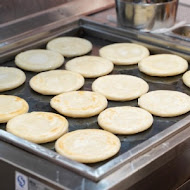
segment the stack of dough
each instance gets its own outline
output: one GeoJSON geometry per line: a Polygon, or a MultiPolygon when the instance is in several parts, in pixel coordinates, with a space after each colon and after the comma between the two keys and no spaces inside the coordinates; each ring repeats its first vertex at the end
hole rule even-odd
{"type": "Polygon", "coordinates": [[[5,123],[14,117],[21,114],[28,112],[29,107],[27,102],[23,99],[16,96],[8,95],[0,95],[0,123],[5,123]]]}
{"type": "Polygon", "coordinates": [[[98,129],[86,129],[82,130],[79,130],[65,134],[65,135],[56,141],[55,148],[57,152],[67,157],[82,163],[93,163],[105,160],[111,157],[116,154],[119,150],[121,145],[120,142],[119,138],[109,132],[98,129]]]}
{"type": "Polygon", "coordinates": [[[25,73],[19,69],[11,67],[0,67],[0,92],[1,92],[13,89],[18,87],[24,83],[26,79],[25,73]]]}
{"type": "Polygon", "coordinates": [[[134,76],[128,75],[107,75],[109,76],[104,76],[97,79],[93,82],[92,87],[93,91],[97,92],[105,96],[108,100],[119,101],[127,101],[135,99],[139,97],[147,92],[149,88],[148,84],[142,79],[134,76]]]}
{"type": "Polygon", "coordinates": [[[16,56],[15,60],[15,64],[22,69],[29,71],[38,72],[44,71],[51,70],[55,69],[61,66],[64,62],[64,57],[60,54],[59,53],[48,50],[38,49],[34,49],[36,50],[29,50],[21,53],[16,56]]]}
{"type": "Polygon", "coordinates": [[[84,84],[84,77],[79,74],[74,72],[63,70],[56,70],[52,71],[49,71],[40,73],[33,77],[30,81],[30,85],[33,90],[44,95],[56,95],[61,93],[66,92],[77,90],[81,88],[84,84]]]}
{"type": "Polygon", "coordinates": [[[33,113],[28,113],[17,116],[12,119],[7,123],[6,130],[11,133],[15,135],[35,143],[45,143],[53,141],[57,139],[61,136],[68,131],[68,123],[66,119],[64,117],[54,113],[46,112],[31,112],[33,113]]]}
{"type": "Polygon", "coordinates": [[[156,76],[163,77],[172,76],[180,74],[184,72],[188,69],[188,62],[184,59],[176,55],[168,54],[160,54],[156,55],[153,55],[146,58],[139,62],[138,66],[140,71],[148,75],[152,76],[156,76]]]}
{"type": "Polygon", "coordinates": [[[60,113],[67,116],[77,118],[81,118],[90,117],[98,114],[107,107],[107,99],[103,96],[100,94],[94,92],[86,91],[72,91],[74,92],[69,92],[58,95],[53,98],[52,98],[50,103],[51,107],[58,111],[60,113]]]}
{"type": "Polygon", "coordinates": [[[80,73],[82,75],[87,78],[93,78],[105,75],[109,73],[113,70],[113,66],[114,67],[112,62],[108,60],[101,57],[95,56],[81,56],[83,57],[78,57],[71,60],[66,63],[65,68],[68,70],[80,73]]]}
{"type": "Polygon", "coordinates": [[[129,65],[136,64],[144,58],[150,55],[149,50],[145,47],[137,44],[131,43],[116,43],[114,44],[108,45],[101,48],[99,51],[100,56],[105,58],[113,62],[114,64],[119,65],[129,65]]]}
{"type": "Polygon", "coordinates": [[[60,37],[52,40],[47,44],[47,49],[57,52],[58,52],[64,56],[67,57],[72,57],[84,55],[91,51],[92,50],[92,46],[91,42],[85,39],[77,37],[60,37]]]}

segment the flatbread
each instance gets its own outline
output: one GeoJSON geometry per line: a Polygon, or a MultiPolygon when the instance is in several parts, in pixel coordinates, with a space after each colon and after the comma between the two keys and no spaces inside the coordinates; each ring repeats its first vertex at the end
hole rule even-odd
{"type": "Polygon", "coordinates": [[[137,44],[131,43],[117,43],[113,44],[102,47],[99,51],[100,56],[105,58],[113,62],[114,64],[119,65],[129,65],[136,64],[141,60],[146,57],[150,54],[148,49],[145,47],[137,44]]]}
{"type": "Polygon", "coordinates": [[[190,71],[187,71],[183,76],[182,78],[183,82],[186,86],[190,88],[190,71]]]}
{"type": "Polygon", "coordinates": [[[64,117],[54,113],[46,112],[31,112],[33,113],[28,113],[17,116],[12,119],[7,123],[6,130],[11,133],[26,140],[28,140],[35,143],[45,143],[53,141],[57,139],[61,136],[68,131],[68,122],[64,117]]]}
{"type": "Polygon", "coordinates": [[[128,75],[107,75],[109,76],[104,76],[97,79],[93,82],[92,87],[93,91],[97,92],[105,96],[108,100],[119,101],[127,101],[135,99],[139,97],[143,94],[147,92],[149,88],[148,84],[142,79],[134,76],[128,75]]]}
{"type": "Polygon", "coordinates": [[[77,118],[81,118],[90,117],[98,114],[107,107],[107,99],[103,96],[100,94],[94,92],[86,91],[72,91],[74,92],[69,92],[58,95],[53,98],[52,98],[50,103],[51,107],[58,111],[60,113],[66,116],[77,118]]]}
{"type": "Polygon", "coordinates": [[[77,73],[69,71],[63,70],[55,70],[53,71],[48,71],[40,73],[35,76],[31,79],[29,83],[31,88],[35,91],[41,94],[46,95],[56,95],[61,93],[66,92],[77,90],[81,88],[84,84],[84,80],[83,76],[77,73]]]}
{"type": "Polygon", "coordinates": [[[19,69],[11,67],[0,67],[0,92],[1,92],[14,89],[20,86],[25,82],[26,78],[25,73],[19,69]]]}
{"type": "Polygon", "coordinates": [[[151,127],[151,126],[153,122],[153,118],[151,114],[145,110],[142,109],[137,107],[124,106],[122,107],[115,107],[109,108],[100,113],[98,117],[98,123],[103,129],[116,134],[123,134],[121,135],[133,134],[144,131],[145,130],[151,127]]]}
{"type": "Polygon", "coordinates": [[[10,95],[0,95],[0,123],[5,123],[14,117],[21,114],[28,112],[29,107],[27,102],[23,99],[19,97],[10,95]]]}
{"type": "Polygon", "coordinates": [[[68,57],[74,57],[84,55],[91,51],[92,50],[92,46],[91,42],[85,39],[77,37],[60,37],[52,40],[47,44],[47,49],[57,52],[61,53],[63,56],[68,57]]]}
{"type": "Polygon", "coordinates": [[[116,154],[119,150],[121,145],[120,142],[119,138],[109,132],[98,129],[82,129],[84,130],[79,130],[65,134],[61,138],[56,141],[55,148],[58,153],[76,161],[84,163],[93,163],[105,160],[111,157],[116,154]]]}
{"type": "Polygon", "coordinates": [[[44,71],[51,70],[58,68],[64,63],[64,57],[60,54],[59,53],[48,50],[38,49],[34,49],[36,50],[30,50],[23,52],[19,54],[15,57],[15,64],[22,69],[29,71],[38,72],[44,71]]]}
{"type": "Polygon", "coordinates": [[[161,77],[174,76],[180,74],[184,72],[188,69],[188,62],[184,59],[176,55],[168,54],[160,54],[156,55],[153,55],[146,58],[140,61],[138,65],[139,70],[144,73],[151,76],[157,76],[161,77]]]}
{"type": "Polygon", "coordinates": [[[190,96],[184,93],[176,91],[164,90],[158,90],[156,91],[152,91],[148,93],[141,96],[138,100],[138,105],[142,108],[148,111],[154,115],[162,117],[173,117],[181,115],[187,113],[189,110],[190,112],[190,96]]]}
{"type": "Polygon", "coordinates": [[[82,75],[87,78],[93,78],[106,75],[106,74],[110,73],[113,69],[113,67],[114,67],[112,62],[108,60],[101,57],[95,56],[81,56],[83,57],[78,57],[71,60],[67,62],[65,66],[66,70],[68,70],[80,73],[82,75]]]}

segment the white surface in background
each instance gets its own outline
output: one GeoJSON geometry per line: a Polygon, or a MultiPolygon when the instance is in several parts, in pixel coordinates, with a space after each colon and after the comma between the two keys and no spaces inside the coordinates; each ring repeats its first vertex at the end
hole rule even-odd
{"type": "Polygon", "coordinates": [[[176,22],[175,25],[171,26],[173,27],[167,28],[163,28],[152,30],[151,31],[146,29],[145,29],[139,30],[143,32],[158,33],[165,33],[173,30],[177,28],[185,25],[186,23],[186,21],[178,21],[180,22],[176,22]]]}
{"type": "Polygon", "coordinates": [[[186,23],[190,23],[190,0],[180,0],[179,2],[177,16],[177,21],[186,21],[186,23]]]}

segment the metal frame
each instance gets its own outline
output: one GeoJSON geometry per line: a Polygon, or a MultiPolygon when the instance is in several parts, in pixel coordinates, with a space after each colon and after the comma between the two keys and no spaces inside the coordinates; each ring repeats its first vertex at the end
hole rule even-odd
{"type": "Polygon", "coordinates": [[[58,154],[57,153],[50,150],[41,146],[30,142],[15,136],[9,133],[2,130],[0,130],[0,139],[6,142],[13,144],[13,145],[35,154],[53,162],[69,169],[77,173],[94,181],[98,181],[112,173],[114,171],[126,164],[131,162],[132,160],[136,159],[149,151],[160,144],[179,133],[185,129],[190,126],[190,115],[156,135],[142,143],[133,148],[132,149],[117,157],[96,169],[94,169],[86,165],[76,162],[58,154]]]}
{"type": "MultiPolygon", "coordinates": [[[[53,162],[71,170],[93,181],[97,182],[106,177],[123,166],[129,164],[131,161],[139,158],[143,155],[150,151],[155,147],[161,144],[165,141],[174,136],[178,133],[186,129],[190,124],[190,115],[156,135],[142,143],[138,145],[129,151],[126,152],[122,155],[110,161],[96,169],[90,167],[71,160],[64,157],[58,154],[39,145],[26,141],[8,133],[0,129],[0,139],[20,148],[42,157],[53,162]]],[[[136,42],[138,37],[138,41],[144,45],[148,44],[151,49],[155,49],[173,52],[177,52],[185,56],[189,56],[188,52],[173,48],[169,46],[165,47],[155,43],[157,41],[151,41],[152,38],[147,39],[147,41],[141,36],[136,36],[136,34],[131,35],[129,31],[124,31],[121,29],[114,29],[110,27],[97,24],[84,19],[83,19],[78,22],[66,23],[62,25],[63,23],[59,22],[52,24],[48,26],[48,33],[46,27],[41,30],[40,34],[35,31],[31,31],[25,36],[17,43],[13,45],[11,50],[7,52],[2,53],[2,59],[5,60],[19,51],[36,46],[42,45],[49,40],[61,34],[69,32],[70,30],[82,28],[91,32],[97,32],[101,31],[101,34],[106,36],[106,34],[114,38],[115,37],[120,36],[120,39],[136,42]],[[33,43],[29,44],[32,40],[33,38],[33,43]],[[30,34],[32,37],[30,38],[30,34]]],[[[162,40],[156,39],[161,44],[162,40]]]]}

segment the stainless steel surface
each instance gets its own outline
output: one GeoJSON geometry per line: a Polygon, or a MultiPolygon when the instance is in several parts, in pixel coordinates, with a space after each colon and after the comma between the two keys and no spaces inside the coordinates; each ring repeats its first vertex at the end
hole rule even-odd
{"type": "Polygon", "coordinates": [[[59,6],[72,0],[32,0],[28,1],[24,0],[7,0],[5,1],[1,0],[0,3],[0,27],[4,24],[9,25],[19,19],[23,19],[28,16],[43,11],[59,6]]]}
{"type": "MultiPolygon", "coordinates": [[[[2,24],[0,24],[0,53],[2,50],[2,48],[10,48],[6,45],[9,45],[9,41],[14,39],[15,42],[28,32],[30,36],[31,31],[36,30],[41,30],[49,25],[51,25],[56,22],[62,22],[62,26],[66,23],[70,22],[75,19],[76,20],[85,15],[88,15],[114,6],[114,0],[90,0],[92,1],[86,0],[65,0],[65,2],[58,6],[53,7],[57,2],[51,2],[52,9],[49,6],[47,10],[47,6],[49,1],[39,0],[41,1],[36,0],[36,4],[34,3],[29,9],[30,9],[27,13],[27,7],[24,7],[25,4],[28,5],[33,2],[25,2],[22,7],[20,4],[23,0],[18,1],[16,0],[14,2],[7,0],[6,2],[0,3],[0,8],[4,9],[3,5],[7,11],[3,13],[3,11],[0,13],[1,15],[0,19],[2,24]],[[16,6],[20,5],[20,9],[16,8],[11,10],[7,8],[13,6],[13,4],[16,6]],[[44,2],[44,8],[42,5],[41,9],[35,5],[41,3],[39,2],[44,2]],[[11,14],[15,14],[15,18],[13,19],[11,14]],[[22,17],[17,18],[18,15],[22,15],[22,17]],[[33,15],[28,13],[33,11],[33,15]],[[25,13],[25,17],[24,15],[23,11],[25,13]],[[8,20],[10,22],[5,22],[8,20]],[[10,18],[6,17],[10,16],[10,18]],[[16,13],[21,12],[23,13],[16,13]]],[[[57,4],[61,4],[58,1],[57,4]]]]}
{"type": "Polygon", "coordinates": [[[189,148],[190,144],[190,126],[183,131],[168,139],[157,146],[153,148],[148,152],[133,160],[129,163],[125,165],[112,174],[103,179],[102,182],[105,181],[107,185],[107,189],[111,188],[116,189],[126,189],[139,190],[143,189],[150,190],[155,189],[160,190],[160,189],[164,190],[177,189],[177,180],[182,176],[179,176],[185,174],[185,178],[183,182],[187,180],[190,176],[189,169],[187,171],[190,152],[189,148]],[[149,175],[159,168],[162,168],[161,172],[156,176],[157,180],[153,179],[149,175]],[[175,172],[171,173],[170,172],[171,168],[171,164],[175,164],[173,165],[174,169],[177,165],[175,172]],[[170,161],[176,158],[180,162],[175,161],[170,163],[170,161]],[[170,173],[166,179],[165,180],[166,173],[170,173]],[[185,157],[184,155],[184,151],[187,151],[185,157]],[[139,183],[144,177],[144,181],[139,183]],[[165,167],[164,165],[169,162],[165,167]],[[174,178],[170,177],[173,175],[174,178]]]}
{"type": "MultiPolygon", "coordinates": [[[[183,116],[176,119],[173,126],[172,120],[167,121],[169,125],[165,125],[163,120],[160,117],[160,125],[156,126],[162,130],[155,133],[152,137],[144,135],[146,141],[142,142],[141,134],[137,139],[135,135],[128,139],[131,145],[136,141],[137,143],[127,151],[110,160],[99,165],[88,165],[80,164],[65,158],[54,152],[54,143],[50,143],[42,146],[31,143],[0,130],[0,177],[2,180],[0,184],[0,189],[14,189],[14,170],[22,171],[27,175],[51,185],[56,189],[68,189],[81,190],[88,189],[93,190],[98,189],[102,190],[107,189],[121,189],[139,190],[137,189],[156,190],[175,189],[190,178],[190,168],[189,164],[190,154],[190,134],[189,117],[182,119],[183,116]]],[[[38,27],[5,41],[4,48],[1,48],[2,52],[0,53],[1,63],[8,59],[13,60],[15,54],[26,49],[38,47],[43,47],[48,40],[60,35],[78,35],[94,41],[93,42],[94,48],[92,54],[97,55],[100,47],[105,44],[115,42],[129,41],[139,43],[149,47],[153,53],[165,52],[176,53],[190,60],[190,44],[179,39],[156,35],[140,33],[135,30],[128,30],[120,28],[114,23],[108,22],[106,15],[111,14],[114,9],[99,13],[94,16],[100,24],[91,21],[93,14],[90,20],[86,19],[81,19],[80,24],[76,21],[77,17],[64,20],[60,20],[42,27],[38,27]]],[[[48,104],[50,97],[44,98],[23,85],[16,90],[9,91],[5,94],[12,94],[27,98],[30,105],[30,111],[45,109],[52,111],[48,104]],[[42,107],[38,105],[42,102],[42,107]]],[[[138,75],[149,82],[152,89],[156,83],[163,88],[175,88],[178,90],[182,88],[186,93],[189,93],[189,89],[183,85],[180,76],[174,77],[169,77],[167,80],[143,75],[138,75]]],[[[137,67],[116,67],[115,73],[123,72],[127,74],[135,74],[137,67]]],[[[98,127],[94,117],[86,121],[84,128],[93,127],[98,127]]],[[[71,131],[76,127],[81,127],[81,122],[75,121],[71,131]]],[[[27,80],[26,85],[34,73],[27,72],[27,80]]],[[[85,89],[90,90],[91,81],[87,80],[85,89]]],[[[13,66],[15,62],[11,61],[3,64],[9,66],[13,66]]],[[[120,139],[124,144],[128,137],[121,136],[120,139]]],[[[135,101],[130,104],[136,105],[135,101]]],[[[18,26],[22,25],[21,21],[18,26]]],[[[110,106],[113,106],[111,102],[110,106]]]]}
{"type": "MultiPolygon", "coordinates": [[[[6,141],[27,151],[49,160],[54,163],[69,169],[93,181],[98,181],[104,178],[121,167],[144,155],[155,147],[184,130],[189,126],[190,118],[187,114],[181,116],[172,118],[164,118],[154,117],[154,124],[149,130],[132,136],[119,136],[122,145],[119,153],[115,157],[103,162],[95,164],[86,165],[75,162],[65,158],[54,152],[54,142],[52,143],[40,145],[36,145],[9,134],[1,130],[0,137],[3,141],[6,141]]],[[[136,36],[130,34],[123,31],[106,26],[94,23],[84,19],[78,23],[79,25],[75,22],[71,24],[49,30],[48,33],[42,33],[41,40],[35,40],[33,44],[28,43],[19,50],[21,51],[26,49],[24,48],[34,48],[44,47],[47,41],[54,37],[62,35],[79,36],[87,39],[91,41],[93,45],[93,49],[90,55],[98,55],[98,50],[103,46],[115,42],[123,42],[121,41],[139,43],[148,47],[148,48],[153,51],[169,53],[168,52],[178,53],[177,50],[166,47],[160,47],[154,44],[150,44],[149,41],[142,40],[136,36]]],[[[142,78],[148,82],[150,86],[150,90],[162,89],[177,90],[190,94],[189,88],[184,85],[181,80],[181,75],[174,77],[167,78],[151,77],[145,75],[139,72],[137,66],[116,66],[112,73],[119,74],[117,73],[135,75],[142,78]]],[[[49,102],[52,96],[44,96],[32,91],[28,84],[31,77],[35,75],[35,73],[25,71],[27,79],[25,84],[15,90],[7,91],[6,94],[13,94],[24,98],[29,103],[30,109],[29,111],[49,111],[56,112],[50,107],[49,102]]],[[[92,118],[80,119],[76,119],[68,118],[70,125],[69,130],[72,131],[77,129],[94,128],[99,128],[97,121],[97,117],[90,117],[92,118]]],[[[128,105],[137,106],[137,100],[126,102],[115,102],[109,101],[109,107],[123,105],[128,105]]],[[[83,90],[91,90],[91,85],[94,79],[86,79],[86,81],[83,90]]],[[[15,66],[14,60],[1,64],[8,66],[15,66]]],[[[1,128],[5,130],[5,125],[1,124],[1,128]]],[[[9,59],[15,58],[9,55],[9,59]]],[[[28,41],[27,36],[24,40],[28,41]]],[[[65,69],[63,65],[61,69],[65,69]]]]}
{"type": "Polygon", "coordinates": [[[15,171],[18,171],[28,176],[38,180],[53,187],[57,190],[59,189],[86,190],[104,190],[108,189],[119,190],[117,189],[124,190],[128,189],[133,190],[139,190],[143,189],[150,190],[166,190],[175,189],[189,179],[190,175],[190,168],[189,164],[190,152],[190,127],[186,128],[168,139],[157,145],[149,151],[132,160],[102,179],[97,182],[92,181],[60,165],[24,150],[21,148],[16,147],[13,141],[7,142],[5,134],[0,142],[0,179],[1,177],[0,189],[4,190],[10,189],[14,189],[15,171]]]}
{"type": "Polygon", "coordinates": [[[152,30],[162,28],[166,28],[170,27],[175,24],[177,10],[178,0],[135,0],[137,1],[129,0],[115,0],[116,4],[117,18],[118,22],[123,26],[130,27],[137,29],[141,29],[152,30]]]}
{"type": "Polygon", "coordinates": [[[90,179],[96,181],[98,176],[96,171],[89,167],[85,165],[74,161],[60,155],[55,152],[40,145],[35,144],[20,138],[13,135],[2,130],[0,130],[0,139],[6,142],[7,142],[11,143],[20,148],[30,152],[41,157],[43,157],[48,160],[52,161],[54,163],[58,164],[63,167],[68,168],[72,171],[76,172],[81,175],[90,179]]]}

